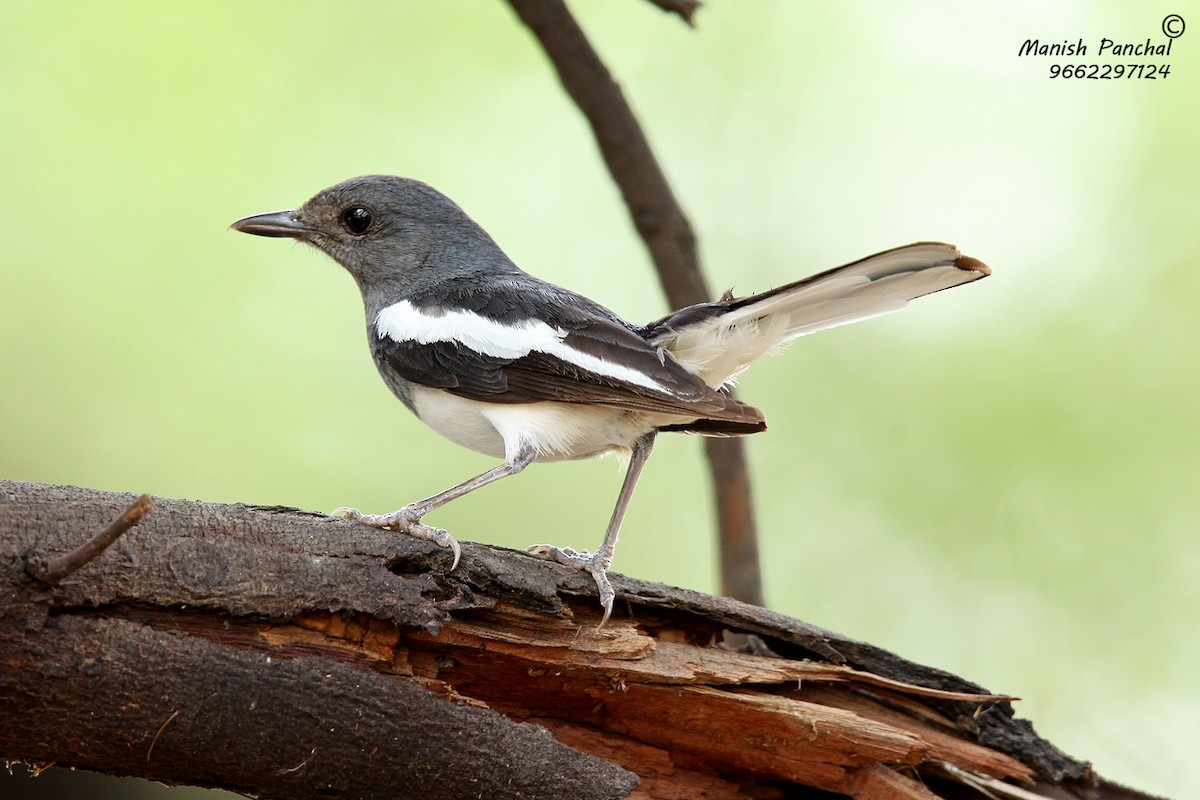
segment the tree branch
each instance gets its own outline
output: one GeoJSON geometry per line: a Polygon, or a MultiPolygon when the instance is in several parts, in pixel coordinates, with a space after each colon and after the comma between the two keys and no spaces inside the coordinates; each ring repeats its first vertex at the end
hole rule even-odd
{"type": "Polygon", "coordinates": [[[695,27],[694,14],[704,5],[698,0],[650,0],[648,1],[657,6],[665,12],[677,14],[680,17],[691,27],[695,27]]]}
{"type": "Polygon", "coordinates": [[[640,126],[618,86],[562,0],[508,0],[518,15],[538,40],[555,69],[564,88],[587,119],[593,131],[602,156],[627,205],[635,227],[649,249],[670,304],[677,308],[713,299],[700,269],[695,237],[691,227],[655,157],[640,126]]]}
{"type": "MultiPolygon", "coordinates": [[[[637,120],[620,89],[562,0],[507,0],[539,42],[559,75],[561,84],[589,121],[606,166],[620,189],[635,226],[650,253],[669,303],[676,309],[714,299],[702,274],[695,236],[637,120]]],[[[706,446],[717,506],[723,594],[759,605],[763,602],[757,544],[748,469],[740,439],[707,439],[706,446]]]]}
{"type": "Polygon", "coordinates": [[[59,764],[282,798],[377,797],[609,798],[798,796],[805,786],[867,799],[960,797],[963,785],[986,786],[998,798],[1017,784],[1047,797],[1116,798],[1124,796],[1014,718],[1007,698],[861,642],[746,604],[613,575],[619,614],[602,630],[593,587],[585,574],[517,552],[465,542],[461,566],[449,573],[450,552],[428,542],[298,510],[155,499],[155,511],[114,547],[62,582],[48,586],[26,574],[25,553],[66,550],[79,531],[102,526],[130,502],[130,496],[77,488],[0,481],[0,705],[7,711],[0,732],[0,758],[59,764]],[[758,635],[776,657],[730,651],[715,645],[727,632],[758,635]]]}

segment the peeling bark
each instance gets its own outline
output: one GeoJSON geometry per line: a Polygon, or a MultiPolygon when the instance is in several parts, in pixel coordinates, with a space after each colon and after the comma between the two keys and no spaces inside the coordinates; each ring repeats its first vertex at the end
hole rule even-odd
{"type": "Polygon", "coordinates": [[[863,798],[963,796],[964,784],[1018,787],[1049,797],[1117,797],[1087,766],[1061,753],[1013,715],[1009,700],[942,671],[915,664],[874,646],[736,601],[616,576],[617,614],[602,630],[593,585],[580,573],[518,552],[465,542],[461,566],[449,573],[450,553],[425,541],[293,509],[154,499],[153,511],[113,546],[61,582],[48,584],[29,576],[27,564],[73,550],[119,515],[133,496],[62,486],[0,482],[0,706],[7,711],[0,732],[0,757],[229,789],[265,797],[816,797],[815,789],[863,798]],[[756,636],[760,654],[732,651],[719,645],[731,634],[756,636]]]}

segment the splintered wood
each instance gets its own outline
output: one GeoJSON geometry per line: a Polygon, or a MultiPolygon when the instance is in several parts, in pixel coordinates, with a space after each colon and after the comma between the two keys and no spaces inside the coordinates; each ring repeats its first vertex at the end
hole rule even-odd
{"type": "Polygon", "coordinates": [[[734,652],[656,620],[614,620],[601,630],[582,608],[575,618],[557,618],[505,605],[448,621],[437,634],[397,627],[372,619],[312,613],[289,625],[262,625],[258,633],[272,646],[292,652],[321,652],[415,680],[455,701],[487,706],[514,719],[540,723],[566,744],[621,764],[643,777],[635,798],[722,798],[786,796],[786,786],[798,784],[867,800],[940,797],[929,785],[950,782],[962,787],[1031,785],[1034,772],[1016,759],[975,742],[968,731],[969,723],[938,710],[956,704],[980,710],[1010,697],[952,692],[915,686],[843,666],[734,652]]]}

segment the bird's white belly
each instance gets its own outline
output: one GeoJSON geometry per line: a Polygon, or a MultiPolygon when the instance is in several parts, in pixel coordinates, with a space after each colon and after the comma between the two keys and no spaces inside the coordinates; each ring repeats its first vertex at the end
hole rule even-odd
{"type": "Polygon", "coordinates": [[[606,407],[552,402],[520,404],[487,403],[457,396],[441,390],[415,386],[412,392],[413,407],[418,417],[435,431],[456,444],[499,458],[511,458],[526,443],[536,448],[538,461],[578,460],[612,454],[627,456],[634,441],[654,427],[645,414],[606,407]]]}

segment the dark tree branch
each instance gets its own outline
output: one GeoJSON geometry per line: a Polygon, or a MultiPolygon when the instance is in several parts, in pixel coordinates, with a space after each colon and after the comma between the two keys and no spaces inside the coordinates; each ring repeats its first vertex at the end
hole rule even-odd
{"type": "Polygon", "coordinates": [[[509,0],[511,6],[538,40],[556,70],[564,88],[588,120],[606,165],[621,191],[635,227],[649,249],[670,304],[677,308],[713,299],[700,268],[694,233],[622,92],[562,0],[509,0]]]}
{"type": "Polygon", "coordinates": [[[689,26],[695,27],[694,16],[697,10],[701,8],[703,4],[700,0],[648,0],[666,12],[676,14],[682,18],[689,26]]]}
{"type": "MultiPolygon", "coordinates": [[[[465,797],[622,798],[638,783],[633,774],[555,741],[544,728],[517,723],[487,708],[447,700],[413,680],[404,681],[322,656],[272,657],[270,648],[238,646],[210,639],[214,631],[182,636],[161,616],[161,629],[145,622],[153,617],[114,609],[105,614],[67,613],[28,633],[21,646],[0,646],[8,676],[0,690],[10,722],[0,737],[3,756],[238,791],[269,798],[414,797],[454,800],[465,797]]],[[[199,623],[180,612],[179,626],[201,632],[199,623]]]]}
{"type": "Polygon", "coordinates": [[[759,555],[754,514],[749,484],[749,476],[744,447],[739,439],[706,438],[704,442],[708,458],[718,517],[719,551],[721,570],[721,594],[756,605],[764,605],[759,555]]]}
{"type": "MultiPolygon", "coordinates": [[[[562,0],[507,0],[540,43],[557,72],[563,87],[587,118],[609,172],[620,189],[638,233],[647,246],[670,304],[676,309],[714,299],[702,274],[695,236],[637,120],[620,89],[562,0]]],[[[723,593],[756,604],[762,605],[761,579],[748,470],[740,439],[710,440],[705,441],[717,504],[723,593]]],[[[657,3],[665,7],[679,3],[657,3]]]]}
{"type": "Polygon", "coordinates": [[[747,604],[613,575],[619,614],[601,631],[594,584],[580,572],[517,552],[464,542],[461,566],[447,573],[452,554],[428,542],[294,509],[155,499],[155,510],[123,542],[58,584],[38,582],[24,570],[24,553],[67,550],[77,531],[99,528],[129,503],[130,496],[77,488],[0,481],[0,749],[0,757],[229,789],[268,798],[507,798],[806,797],[807,786],[863,799],[964,797],[963,786],[983,786],[999,799],[1018,784],[1038,796],[1095,800],[1145,797],[1116,790],[1015,719],[1008,698],[861,642],[747,604]],[[713,645],[728,633],[757,635],[776,658],[735,652],[713,645]]]}

